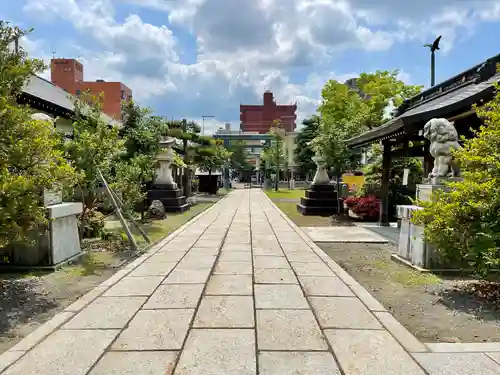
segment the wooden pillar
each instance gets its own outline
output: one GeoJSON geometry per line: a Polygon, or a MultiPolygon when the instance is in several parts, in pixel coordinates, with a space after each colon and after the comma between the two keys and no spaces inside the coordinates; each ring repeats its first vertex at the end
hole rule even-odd
{"type": "Polygon", "coordinates": [[[380,207],[379,226],[389,226],[389,187],[390,179],[391,157],[391,144],[386,140],[383,144],[382,176],[381,187],[380,207]]]}

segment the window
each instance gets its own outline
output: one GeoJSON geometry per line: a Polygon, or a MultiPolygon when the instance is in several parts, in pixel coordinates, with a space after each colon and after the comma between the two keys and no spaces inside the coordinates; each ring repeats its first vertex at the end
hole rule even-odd
{"type": "Polygon", "coordinates": [[[76,90],[76,95],[79,96],[80,96],[81,92],[81,90],[79,89],[76,90]]]}
{"type": "Polygon", "coordinates": [[[124,90],[122,90],[121,93],[121,99],[124,100],[126,99],[126,94],[124,90]]]}

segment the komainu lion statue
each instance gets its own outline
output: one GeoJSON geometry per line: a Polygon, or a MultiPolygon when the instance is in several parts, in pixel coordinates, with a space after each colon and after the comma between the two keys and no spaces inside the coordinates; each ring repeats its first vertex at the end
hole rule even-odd
{"type": "Polygon", "coordinates": [[[445,177],[456,177],[460,176],[460,169],[458,164],[452,156],[452,151],[461,148],[458,142],[458,134],[453,124],[446,119],[442,118],[436,118],[428,121],[424,127],[424,137],[430,141],[430,153],[434,158],[434,166],[431,173],[430,172],[428,178],[445,177]]]}

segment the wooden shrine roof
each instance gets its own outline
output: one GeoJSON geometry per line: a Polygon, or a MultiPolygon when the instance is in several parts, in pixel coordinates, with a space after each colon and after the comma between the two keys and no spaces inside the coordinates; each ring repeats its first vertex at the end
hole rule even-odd
{"type": "Polygon", "coordinates": [[[447,118],[468,111],[473,104],[489,100],[494,96],[494,84],[500,82],[500,73],[496,73],[496,66],[500,61],[500,54],[476,66],[433,87],[405,101],[396,111],[395,117],[379,127],[347,140],[349,147],[354,148],[362,147],[379,141],[408,134],[418,133],[423,127],[426,122],[432,118],[442,117],[447,118]]]}

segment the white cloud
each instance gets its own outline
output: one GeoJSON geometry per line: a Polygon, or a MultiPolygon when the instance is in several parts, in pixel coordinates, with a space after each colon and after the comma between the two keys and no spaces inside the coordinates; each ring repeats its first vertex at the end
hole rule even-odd
{"type": "MultiPolygon", "coordinates": [[[[26,0],[25,11],[28,16],[51,21],[62,19],[72,24],[80,33],[90,36],[96,43],[91,51],[74,45],[64,47],[84,60],[86,79],[121,80],[133,89],[135,97],[141,101],[161,103],[159,110],[168,114],[172,107],[186,117],[217,114],[220,118],[206,121],[207,131],[212,131],[228,120],[237,124],[239,102],[259,103],[264,89],[272,89],[279,103],[297,103],[299,120],[315,112],[320,99],[321,88],[328,77],[343,81],[358,74],[354,73],[337,75],[324,68],[344,51],[355,49],[370,51],[384,51],[399,43],[410,41],[421,43],[429,42],[439,34],[443,34],[442,52],[450,51],[459,36],[472,32],[475,22],[500,18],[499,2],[459,2],[452,0],[434,1],[426,0],[416,3],[387,0],[383,2],[370,0],[113,0],[26,0]],[[131,14],[122,21],[117,21],[114,9],[124,2],[163,12],[171,25],[186,29],[195,36],[198,49],[196,62],[188,65],[179,61],[179,44],[169,25],[155,25],[145,22],[138,14],[131,14]],[[324,74],[313,73],[301,84],[294,83],[288,74],[292,69],[305,67],[324,74]],[[162,96],[166,99],[163,103],[156,99],[162,96]]],[[[47,47],[41,41],[30,45],[29,51],[48,58],[47,47]]],[[[400,79],[411,81],[407,73],[400,71],[400,79]]]]}

